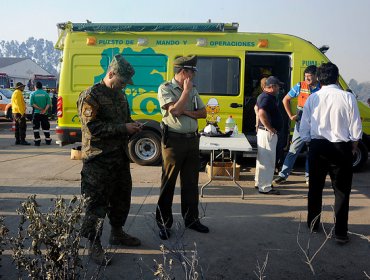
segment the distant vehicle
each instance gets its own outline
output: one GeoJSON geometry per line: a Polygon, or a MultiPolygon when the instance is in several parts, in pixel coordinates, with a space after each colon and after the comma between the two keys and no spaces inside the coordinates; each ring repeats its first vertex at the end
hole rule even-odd
{"type": "Polygon", "coordinates": [[[8,119],[12,119],[11,101],[12,91],[8,89],[0,88],[0,117],[5,117],[8,119]]]}
{"type": "Polygon", "coordinates": [[[41,82],[43,87],[43,89],[48,90],[55,92],[57,88],[57,78],[53,75],[43,75],[35,74],[32,80],[31,79],[31,84],[28,85],[29,89],[30,90],[34,91],[35,90],[35,86],[37,82],[41,82]]]}
{"type": "Polygon", "coordinates": [[[32,91],[24,90],[23,93],[24,99],[26,103],[26,116],[28,120],[32,120],[33,112],[33,108],[30,104],[30,97],[32,93],[32,91]]]}
{"type": "Polygon", "coordinates": [[[9,88],[10,86],[10,81],[8,75],[5,73],[0,73],[0,88],[9,88]]]}
{"type": "MultiPolygon", "coordinates": [[[[0,88],[0,117],[4,117],[8,119],[8,120],[12,120],[13,119],[12,114],[11,97],[13,93],[13,91],[6,89],[0,88]]],[[[30,105],[29,100],[29,96],[28,99],[26,95],[25,94],[26,110],[26,115],[27,119],[31,120],[32,118],[33,109],[30,105]]]]}

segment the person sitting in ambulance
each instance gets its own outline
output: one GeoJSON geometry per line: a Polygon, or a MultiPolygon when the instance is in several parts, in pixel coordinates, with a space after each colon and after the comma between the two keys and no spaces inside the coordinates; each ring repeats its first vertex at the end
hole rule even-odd
{"type": "Polygon", "coordinates": [[[260,68],[260,81],[259,85],[255,87],[252,93],[252,96],[257,98],[263,91],[266,81],[267,78],[272,75],[272,71],[267,68],[260,68]]]}

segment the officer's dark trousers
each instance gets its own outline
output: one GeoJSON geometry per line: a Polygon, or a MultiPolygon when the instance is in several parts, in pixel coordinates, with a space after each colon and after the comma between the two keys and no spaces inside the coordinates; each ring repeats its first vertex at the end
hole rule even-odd
{"type": "Polygon", "coordinates": [[[26,120],[25,116],[23,116],[19,113],[16,113],[12,115],[15,122],[15,137],[17,142],[20,142],[25,141],[26,135],[26,131],[27,127],[26,120]]]}
{"type": "Polygon", "coordinates": [[[35,113],[33,117],[33,123],[34,141],[37,142],[41,142],[40,133],[40,124],[43,131],[45,138],[46,141],[51,141],[50,134],[50,124],[48,120],[48,116],[44,114],[35,113]]]}
{"type": "Polygon", "coordinates": [[[319,217],[313,225],[314,229],[318,229],[320,221],[320,216],[322,209],[322,195],[326,177],[329,172],[335,196],[335,203],[334,208],[336,221],[335,224],[335,235],[347,236],[348,224],[349,200],[350,196],[353,172],[352,171],[352,142],[346,142],[333,143],[327,140],[317,139],[312,139],[309,148],[309,173],[308,212],[307,224],[310,228],[316,217],[319,217]]]}
{"type": "Polygon", "coordinates": [[[83,222],[81,231],[83,236],[92,240],[96,238],[100,238],[102,229],[103,221],[106,215],[108,216],[110,223],[113,227],[121,227],[125,224],[130,208],[132,185],[132,181],[129,166],[129,160],[126,155],[122,156],[123,150],[120,156],[118,154],[105,158],[94,159],[90,161],[84,161],[81,173],[81,189],[82,193],[87,200],[86,210],[86,214],[83,222]]]}
{"type": "Polygon", "coordinates": [[[162,140],[162,155],[163,159],[162,166],[162,173],[160,194],[156,211],[156,217],[159,228],[171,228],[173,223],[172,208],[173,199],[176,182],[179,173],[180,174],[181,190],[181,211],[185,224],[189,224],[197,220],[199,215],[198,211],[199,195],[198,185],[199,171],[199,138],[195,136],[191,138],[173,137],[169,136],[165,144],[162,140]]]}

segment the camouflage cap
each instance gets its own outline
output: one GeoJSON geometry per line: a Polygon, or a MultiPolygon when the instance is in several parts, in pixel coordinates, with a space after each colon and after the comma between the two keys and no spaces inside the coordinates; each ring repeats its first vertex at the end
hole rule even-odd
{"type": "Polygon", "coordinates": [[[130,84],[133,85],[132,77],[135,73],[135,71],[131,64],[124,59],[122,55],[118,55],[114,56],[109,66],[112,70],[122,78],[126,84],[130,84]]]}
{"type": "Polygon", "coordinates": [[[179,57],[174,60],[174,66],[177,67],[188,69],[195,71],[197,71],[196,65],[197,63],[197,56],[189,56],[187,57],[179,57]]]}

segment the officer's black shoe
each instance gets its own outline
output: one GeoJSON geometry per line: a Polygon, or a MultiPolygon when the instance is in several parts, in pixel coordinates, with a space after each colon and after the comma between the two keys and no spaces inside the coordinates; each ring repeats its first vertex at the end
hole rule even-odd
{"type": "Polygon", "coordinates": [[[209,232],[209,228],[206,226],[202,224],[201,224],[199,220],[198,220],[196,221],[195,221],[191,223],[186,223],[185,226],[190,229],[194,230],[201,233],[207,233],[209,232]]]}
{"type": "Polygon", "coordinates": [[[51,145],[51,141],[53,140],[45,140],[46,144],[47,145],[51,145]]]}
{"type": "Polygon", "coordinates": [[[335,241],[339,244],[343,245],[349,242],[350,240],[348,235],[346,234],[344,235],[335,235],[335,241]]]}
{"type": "Polygon", "coordinates": [[[15,145],[20,145],[21,141],[20,143],[20,140],[16,140],[15,143],[15,145]]]}
{"type": "Polygon", "coordinates": [[[25,141],[21,141],[20,144],[21,145],[32,145],[30,143],[24,140],[25,141]]]}
{"type": "Polygon", "coordinates": [[[36,146],[40,146],[41,141],[35,141],[34,144],[36,146]]]}
{"type": "Polygon", "coordinates": [[[159,234],[159,236],[161,240],[165,240],[169,239],[171,234],[169,229],[160,229],[159,234]]]}

